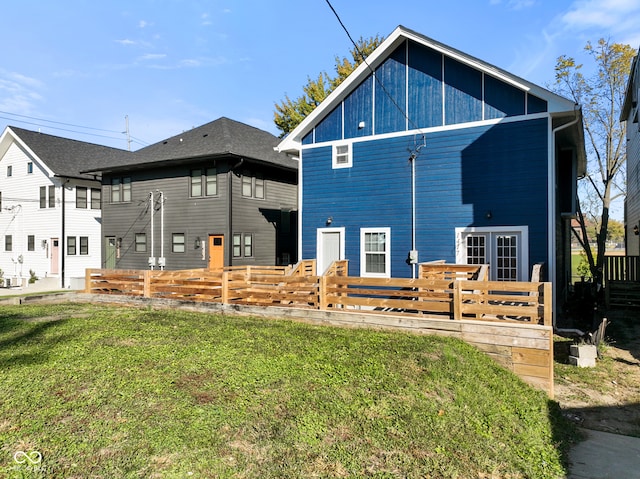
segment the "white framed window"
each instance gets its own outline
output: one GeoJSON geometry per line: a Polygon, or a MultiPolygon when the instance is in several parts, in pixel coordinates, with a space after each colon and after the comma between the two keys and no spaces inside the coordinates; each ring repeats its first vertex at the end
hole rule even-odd
{"type": "Polygon", "coordinates": [[[341,168],[347,168],[352,167],[352,143],[341,143],[333,145],[332,150],[332,166],[334,169],[341,168]]]}
{"type": "Polygon", "coordinates": [[[390,241],[391,239],[390,228],[361,228],[360,233],[360,277],[380,277],[387,278],[391,277],[390,253],[391,249],[390,241]]]}
{"type": "Polygon", "coordinates": [[[456,262],[462,264],[489,264],[490,279],[496,281],[528,281],[528,226],[506,226],[504,227],[478,227],[456,228],[456,262]]]}

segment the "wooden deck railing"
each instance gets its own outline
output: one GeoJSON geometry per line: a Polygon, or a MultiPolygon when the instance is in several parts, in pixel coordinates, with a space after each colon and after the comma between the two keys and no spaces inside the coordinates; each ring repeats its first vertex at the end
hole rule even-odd
{"type": "Polygon", "coordinates": [[[604,261],[604,277],[605,285],[611,281],[623,281],[640,282],[640,256],[615,256],[605,256],[604,261]]]}
{"type": "MultiPolygon", "coordinates": [[[[477,275],[483,269],[477,266],[474,273],[468,268],[456,268],[449,265],[434,276],[448,279],[361,278],[347,276],[347,261],[333,263],[325,276],[305,275],[284,267],[235,267],[218,270],[150,271],[88,269],[85,292],[101,294],[121,294],[154,298],[269,306],[281,306],[329,310],[356,311],[397,315],[428,316],[455,319],[474,319],[490,321],[523,322],[550,325],[552,316],[551,284],[539,282],[495,282],[466,279],[477,275]]],[[[302,270],[313,271],[309,264],[302,270]]]]}

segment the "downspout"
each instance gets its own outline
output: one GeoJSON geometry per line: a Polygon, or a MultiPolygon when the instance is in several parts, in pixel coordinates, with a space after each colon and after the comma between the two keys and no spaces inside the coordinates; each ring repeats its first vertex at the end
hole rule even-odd
{"type": "MultiPolygon", "coordinates": [[[[555,251],[556,233],[556,171],[557,167],[556,154],[556,133],[577,124],[580,118],[578,114],[580,107],[575,103],[574,108],[575,119],[565,124],[552,129],[551,142],[551,169],[549,191],[553,192],[551,201],[549,207],[549,229],[550,233],[548,241],[548,248],[550,252],[555,251]]],[[[549,278],[553,278],[552,283],[553,304],[552,307],[554,312],[552,320],[552,325],[555,330],[557,305],[556,268],[556,254],[550,255],[549,278]]]]}
{"type": "MultiPolygon", "coordinates": [[[[415,167],[416,155],[412,153],[410,157],[411,165],[411,179],[412,183],[411,187],[412,195],[412,225],[411,254],[416,251],[416,199],[415,176],[415,167]]],[[[416,264],[412,257],[411,259],[412,273],[412,279],[416,279],[416,264]]]]}
{"type": "Polygon", "coordinates": [[[160,217],[161,235],[160,239],[161,243],[160,250],[159,267],[161,270],[165,270],[165,266],[164,245],[164,195],[162,191],[159,192],[160,203],[161,219],[160,217]]]}
{"type": "Polygon", "coordinates": [[[228,230],[227,241],[224,243],[227,244],[228,256],[228,265],[231,266],[233,265],[233,243],[232,245],[233,237],[233,206],[232,184],[233,178],[233,171],[238,168],[244,164],[244,158],[241,158],[237,164],[231,167],[230,167],[228,175],[228,230]]]}
{"type": "Polygon", "coordinates": [[[61,236],[60,241],[61,247],[59,253],[61,256],[61,287],[65,289],[65,260],[66,256],[65,237],[66,230],[65,226],[66,210],[65,204],[66,205],[65,185],[69,182],[68,178],[61,182],[61,191],[62,189],[61,198],[62,205],[61,218],[61,236]]]}
{"type": "Polygon", "coordinates": [[[154,223],[153,219],[154,215],[153,192],[149,192],[149,201],[150,223],[150,234],[151,238],[150,247],[151,247],[150,252],[150,256],[148,261],[150,269],[153,270],[155,265],[154,246],[154,223]]]}

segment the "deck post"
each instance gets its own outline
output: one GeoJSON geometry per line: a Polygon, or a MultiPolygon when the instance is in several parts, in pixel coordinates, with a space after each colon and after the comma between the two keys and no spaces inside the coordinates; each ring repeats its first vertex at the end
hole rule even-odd
{"type": "Polygon", "coordinates": [[[148,298],[152,297],[151,296],[151,270],[144,270],[143,273],[143,297],[148,298]]]}
{"type": "Polygon", "coordinates": [[[323,275],[319,277],[319,310],[327,310],[327,276],[323,275]]]}
{"type": "Polygon", "coordinates": [[[228,290],[229,274],[226,270],[222,272],[221,281],[221,300],[222,304],[228,304],[228,298],[229,294],[228,290]]]}
{"type": "Polygon", "coordinates": [[[544,287],[543,293],[544,303],[544,313],[543,324],[547,326],[551,326],[552,324],[553,307],[552,290],[552,283],[548,282],[543,283],[544,287]]]}
{"type": "Polygon", "coordinates": [[[92,269],[86,269],[85,272],[85,285],[84,292],[86,293],[90,293],[91,291],[91,280],[92,274],[94,270],[92,269]]]}
{"type": "Polygon", "coordinates": [[[462,295],[461,292],[461,281],[455,280],[453,283],[453,319],[458,320],[462,319],[461,308],[462,295]]]}

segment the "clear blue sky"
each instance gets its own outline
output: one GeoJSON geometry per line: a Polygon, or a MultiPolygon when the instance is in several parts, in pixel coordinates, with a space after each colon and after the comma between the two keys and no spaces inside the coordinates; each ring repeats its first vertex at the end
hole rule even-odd
{"type": "MultiPolygon", "coordinates": [[[[346,56],[352,46],[325,0],[210,0],[206,1],[150,0],[19,0],[2,4],[0,38],[4,47],[0,69],[0,126],[7,124],[126,149],[125,115],[128,115],[133,150],[224,116],[276,133],[273,121],[274,105],[288,94],[295,99],[308,78],[322,71],[332,72],[335,56],[346,56]],[[109,131],[86,130],[79,126],[109,131]]],[[[486,61],[543,86],[552,84],[556,58],[561,54],[582,58],[585,43],[603,37],[637,47],[640,43],[640,0],[331,0],[353,38],[387,35],[400,24],[486,61]]]]}

